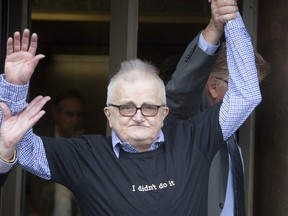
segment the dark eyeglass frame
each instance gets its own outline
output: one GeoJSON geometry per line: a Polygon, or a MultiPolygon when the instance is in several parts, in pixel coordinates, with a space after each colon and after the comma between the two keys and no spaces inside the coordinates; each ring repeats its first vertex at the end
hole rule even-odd
{"type": "Polygon", "coordinates": [[[228,85],[228,80],[226,80],[220,77],[216,77],[214,76],[212,77],[216,79],[224,82],[228,85]]]}
{"type": "Polygon", "coordinates": [[[158,105],[144,104],[140,106],[142,107],[138,107],[133,104],[128,104],[120,105],[110,104],[107,106],[112,106],[118,108],[120,115],[126,117],[132,117],[136,114],[138,110],[140,110],[142,115],[145,117],[153,117],[157,115],[159,111],[159,110],[161,107],[165,107],[167,105],[158,105]],[[149,115],[148,113],[148,115],[144,113],[143,112],[143,107],[146,107],[144,106],[153,107],[154,107],[156,113],[154,114],[149,115]],[[124,113],[120,111],[124,109],[120,109],[125,107],[126,106],[130,106],[134,108],[135,108],[135,112],[130,114],[122,114],[124,113]]]}

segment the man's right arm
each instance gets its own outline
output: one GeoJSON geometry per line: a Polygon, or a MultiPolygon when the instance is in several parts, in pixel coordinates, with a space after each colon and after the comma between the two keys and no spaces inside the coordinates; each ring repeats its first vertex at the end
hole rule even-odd
{"type": "MultiPolygon", "coordinates": [[[[28,91],[29,81],[40,59],[41,59],[45,56],[41,54],[36,55],[38,39],[37,34],[32,34],[30,39],[30,31],[25,28],[21,40],[20,32],[15,32],[13,37],[8,37],[5,64],[5,74],[2,74],[0,78],[0,102],[2,103],[0,111],[1,136],[0,139],[0,155],[2,159],[0,159],[0,173],[7,173],[16,162],[16,160],[6,163],[16,156],[15,155],[15,147],[7,146],[3,136],[3,132],[9,133],[12,130],[3,131],[3,122],[6,117],[6,123],[10,128],[9,121],[12,122],[18,117],[11,118],[22,111],[27,105],[26,100],[28,91]],[[9,116],[9,120],[7,122],[7,116],[9,116]]],[[[2,179],[4,183],[6,177],[2,179]]],[[[15,137],[16,134],[11,134],[15,137]]]]}

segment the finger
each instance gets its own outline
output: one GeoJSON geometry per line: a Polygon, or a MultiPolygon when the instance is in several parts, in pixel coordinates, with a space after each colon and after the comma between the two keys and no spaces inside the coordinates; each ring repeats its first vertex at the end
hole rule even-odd
{"type": "Polygon", "coordinates": [[[38,113],[31,118],[30,117],[29,124],[30,128],[34,126],[41,118],[46,112],[44,110],[40,110],[38,113]]]}
{"type": "Polygon", "coordinates": [[[51,98],[48,96],[42,97],[44,96],[38,96],[34,98],[28,105],[25,110],[26,113],[30,112],[32,113],[36,113],[40,111],[43,107],[51,98]]]}
{"type": "Polygon", "coordinates": [[[26,51],[28,50],[29,42],[30,31],[28,29],[24,29],[22,37],[21,45],[21,49],[22,51],[26,51]]]}
{"type": "Polygon", "coordinates": [[[32,54],[33,55],[35,55],[37,50],[38,42],[38,37],[36,33],[33,33],[31,37],[30,47],[29,48],[28,52],[32,54]]]}
{"type": "Polygon", "coordinates": [[[36,67],[38,63],[41,59],[45,57],[43,54],[40,54],[36,55],[33,59],[33,63],[35,67],[36,67]]]}
{"type": "Polygon", "coordinates": [[[230,7],[223,7],[219,9],[219,14],[218,19],[222,21],[222,22],[226,22],[235,18],[236,18],[238,10],[238,7],[236,6],[232,6],[230,7]]]}
{"type": "Polygon", "coordinates": [[[236,18],[237,16],[237,14],[235,13],[231,14],[224,15],[223,18],[222,16],[223,22],[227,22],[236,18]]]}
{"type": "Polygon", "coordinates": [[[43,96],[39,95],[37,96],[29,102],[28,106],[26,107],[33,107],[36,103],[37,105],[37,102],[41,100],[43,98],[45,98],[43,96]]]}
{"type": "Polygon", "coordinates": [[[234,1],[229,0],[231,1],[217,1],[219,2],[215,1],[215,2],[217,5],[222,6],[236,6],[237,5],[237,1],[233,0],[234,1]]]}
{"type": "Polygon", "coordinates": [[[9,37],[7,40],[6,50],[7,48],[6,52],[6,56],[11,55],[13,52],[13,41],[12,37],[9,37]]]}
{"type": "Polygon", "coordinates": [[[36,97],[28,104],[27,108],[31,108],[38,104],[41,100],[45,100],[43,101],[48,100],[51,98],[49,96],[45,96],[45,97],[40,95],[36,97]]]}
{"type": "Polygon", "coordinates": [[[11,112],[8,106],[5,102],[0,102],[0,107],[2,111],[2,115],[3,117],[2,122],[7,120],[8,119],[12,116],[11,112]]]}
{"type": "Polygon", "coordinates": [[[223,16],[233,14],[237,15],[236,14],[238,11],[238,7],[237,5],[235,6],[227,6],[219,7],[217,12],[219,16],[223,16]]]}
{"type": "Polygon", "coordinates": [[[32,127],[45,113],[44,109],[43,111],[42,109],[47,102],[51,99],[49,96],[44,97],[42,96],[38,96],[32,100],[23,112],[22,112],[19,117],[23,120],[21,122],[25,121],[26,122],[28,127],[32,127]]]}
{"type": "Polygon", "coordinates": [[[19,52],[20,50],[20,34],[18,31],[14,33],[14,39],[13,43],[14,47],[14,52],[19,52]]]}

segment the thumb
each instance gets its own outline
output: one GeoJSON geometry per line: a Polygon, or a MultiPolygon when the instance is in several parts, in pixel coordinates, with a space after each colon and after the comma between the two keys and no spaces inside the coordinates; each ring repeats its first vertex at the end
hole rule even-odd
{"type": "Polygon", "coordinates": [[[41,59],[45,58],[46,57],[42,54],[39,54],[33,57],[33,62],[35,66],[36,67],[41,59]]]}
{"type": "Polygon", "coordinates": [[[2,122],[7,120],[8,119],[12,116],[10,109],[6,103],[4,102],[0,102],[0,108],[2,111],[2,122]]]}
{"type": "Polygon", "coordinates": [[[34,56],[34,60],[37,61],[38,61],[46,56],[42,54],[37,54],[39,55],[34,56]]]}

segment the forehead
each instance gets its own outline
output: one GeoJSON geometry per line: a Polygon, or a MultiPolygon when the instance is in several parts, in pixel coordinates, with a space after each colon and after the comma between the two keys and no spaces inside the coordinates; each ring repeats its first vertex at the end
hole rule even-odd
{"type": "Polygon", "coordinates": [[[122,80],[117,83],[115,87],[114,98],[114,103],[122,104],[129,103],[133,103],[136,105],[141,105],[144,103],[154,104],[158,104],[161,103],[160,88],[159,83],[153,80],[139,80],[131,82],[127,82],[127,81],[122,80]]]}

